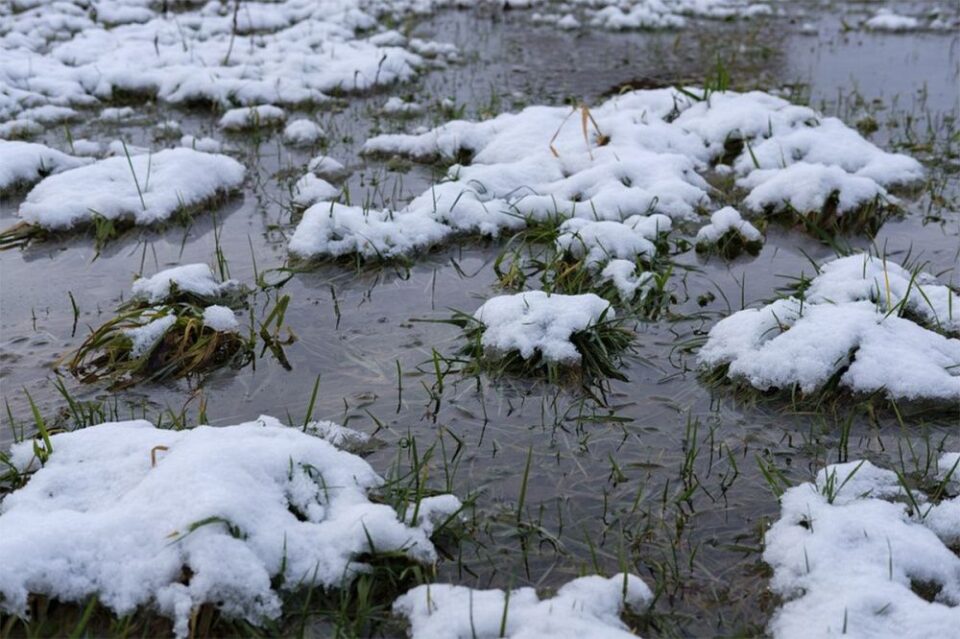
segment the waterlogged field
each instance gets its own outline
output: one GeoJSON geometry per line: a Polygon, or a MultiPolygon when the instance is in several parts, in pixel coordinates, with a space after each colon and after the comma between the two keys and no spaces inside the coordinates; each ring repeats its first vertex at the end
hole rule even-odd
{"type": "MultiPolygon", "coordinates": [[[[242,80],[214,74],[192,86],[183,60],[166,61],[186,78],[147,97],[118,84],[74,116],[30,130],[21,108],[0,101],[0,130],[76,157],[114,157],[110,187],[88,172],[64,190],[5,189],[0,200],[0,231],[31,220],[3,239],[0,309],[3,410],[0,449],[24,441],[0,465],[0,636],[123,635],[486,636],[700,636],[946,636],[960,619],[956,459],[960,444],[960,306],[960,160],[956,125],[960,67],[955,8],[925,2],[884,4],[917,24],[876,17],[878,4],[772,2],[768,12],[741,5],[733,16],[659,15],[621,32],[577,3],[508,9],[486,3],[409,13],[412,3],[360,3],[377,21],[336,24],[390,33],[365,49],[331,28],[334,47],[337,73],[366,80],[307,86],[330,97],[314,104],[272,76],[244,103],[242,80]],[[761,143],[780,115],[736,103],[728,116],[758,130],[714,139],[718,152],[679,180],[659,155],[618,180],[649,198],[626,231],[616,204],[580,217],[618,225],[614,231],[560,226],[573,210],[585,211],[607,176],[588,169],[631,159],[629,142],[684,150],[694,110],[754,89],[842,120],[844,129],[780,157],[761,143]],[[463,127],[450,135],[447,157],[427,157],[436,138],[376,138],[385,134],[422,134],[453,120],[485,121],[535,105],[559,107],[492,131],[463,127]],[[540,214],[513,196],[553,159],[569,162],[577,191],[543,188],[540,214]],[[473,314],[492,298],[533,290],[596,295],[596,311],[579,320],[529,294],[473,314]],[[123,191],[130,216],[170,209],[163,225],[131,226],[102,214],[123,191]],[[523,354],[530,326],[548,326],[558,316],[577,326],[523,354]],[[793,294],[800,310],[778,301],[762,326],[717,322],[793,294]],[[179,284],[134,282],[173,266],[207,264],[179,284]],[[265,109],[226,116],[228,105],[282,104],[286,121],[311,120],[288,130],[265,109]],[[584,327],[577,366],[545,354],[584,327]],[[167,168],[161,150],[182,147],[224,154],[215,166],[184,154],[167,168]],[[134,585],[92,556],[143,563],[134,585]],[[784,181],[767,207],[745,204],[766,179],[784,181]],[[149,330],[130,340],[123,331],[165,316],[160,347],[149,330]],[[448,200],[448,168],[462,164],[463,186],[448,200]],[[845,163],[832,174],[800,175],[795,167],[845,163]],[[36,228],[39,220],[70,216],[88,225],[36,228]],[[841,256],[858,262],[839,276],[821,266],[841,256]],[[797,342],[757,352],[772,331],[797,342]],[[99,423],[146,419],[164,432],[99,423]],[[631,91],[654,91],[627,120],[631,91]],[[729,204],[752,226],[744,232],[738,217],[709,217],[729,204]],[[599,272],[617,260],[628,263],[622,280],[599,272]],[[903,184],[885,174],[916,170],[923,176],[903,184]],[[883,151],[844,146],[856,134],[883,151]],[[402,60],[413,50],[423,57],[409,73],[402,60]],[[434,219],[440,205],[463,214],[434,219]],[[644,138],[647,119],[663,126],[644,138]],[[76,508],[105,515],[72,518],[76,508]]],[[[226,3],[208,10],[230,52],[245,64],[269,53],[278,64],[303,52],[271,49],[271,3],[226,3]]],[[[0,13],[0,34],[10,38],[30,2],[0,13]]],[[[24,91],[23,80],[0,60],[0,81],[24,91]]],[[[170,13],[192,28],[194,9],[179,5],[170,13]]],[[[13,163],[13,148],[0,146],[0,168],[13,163]]],[[[77,165],[40,183],[92,167],[77,165]]],[[[36,78],[64,77],[46,66],[36,78]]]]}

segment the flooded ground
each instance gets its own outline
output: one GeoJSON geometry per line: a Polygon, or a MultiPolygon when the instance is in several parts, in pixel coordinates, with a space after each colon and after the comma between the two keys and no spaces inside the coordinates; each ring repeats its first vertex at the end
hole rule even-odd
{"type": "MultiPolygon", "coordinates": [[[[769,299],[792,278],[836,252],[799,232],[773,226],[761,255],[729,262],[682,253],[672,283],[679,299],[666,318],[638,326],[637,350],[624,361],[628,382],[613,382],[603,408],[568,390],[517,380],[444,379],[440,390],[433,368],[433,351],[452,356],[461,343],[454,327],[415,320],[447,318],[451,308],[471,312],[497,291],[492,265],[503,243],[470,241],[421,256],[410,269],[320,265],[294,275],[281,290],[292,298],[286,320],[298,338],[287,350],[291,372],[267,356],[241,371],[220,370],[197,389],[183,383],[141,386],[116,395],[63,378],[74,397],[118,402],[121,414],[196,413],[203,401],[211,424],[231,424],[265,414],[300,422],[318,376],[320,391],[312,414],[374,434],[380,443],[369,459],[378,470],[436,443],[429,482],[475,500],[468,540],[440,565],[440,578],[474,586],[557,586],[576,574],[628,568],[648,581],[660,595],[648,636],[754,635],[760,633],[773,609],[760,556],[763,529],[780,511],[762,468],[775,468],[791,483],[806,480],[825,463],[865,457],[889,465],[909,464],[958,446],[958,415],[873,415],[861,407],[800,415],[781,402],[742,401],[726,389],[713,392],[698,376],[690,350],[715,321],[746,304],[769,299]],[[714,299],[701,308],[697,299],[709,292],[714,299]]],[[[377,114],[387,95],[409,96],[427,105],[449,97],[472,118],[533,104],[595,103],[627,83],[639,88],[699,82],[722,60],[737,88],[782,89],[851,124],[871,114],[881,125],[871,139],[883,145],[915,143],[920,159],[932,159],[933,186],[910,197],[904,217],[887,222],[873,242],[890,256],[918,258],[943,281],[959,281],[960,225],[958,161],[919,148],[932,136],[941,145],[956,132],[960,47],[953,33],[874,34],[842,28],[862,5],[837,8],[831,4],[796,10],[799,15],[744,22],[697,22],[685,31],[645,33],[569,32],[530,24],[524,12],[450,11],[417,21],[414,34],[458,45],[464,62],[430,71],[418,81],[377,95],[350,98],[318,115],[331,140],[327,154],[349,164],[352,201],[400,206],[434,180],[431,168],[361,160],[357,150],[370,135],[438,124],[448,118],[436,107],[420,118],[398,121],[377,114]]],[[[136,275],[179,263],[212,262],[219,244],[233,278],[250,281],[255,273],[284,266],[292,222],[288,191],[312,154],[288,149],[274,135],[254,143],[242,136],[227,136],[250,171],[244,193],[185,228],[131,232],[97,253],[90,237],[60,239],[1,254],[2,390],[14,420],[30,422],[25,389],[46,416],[65,406],[54,385],[54,367],[62,356],[80,344],[88,328],[105,321],[136,275]],[[75,332],[69,293],[80,308],[75,332]]],[[[184,134],[215,135],[217,114],[150,106],[123,126],[71,125],[71,136],[151,145],[150,126],[166,119],[180,120],[184,134]]],[[[0,200],[0,227],[12,225],[19,198],[0,200]]],[[[44,139],[61,146],[65,133],[53,131],[44,139]]],[[[869,247],[868,238],[848,237],[851,246],[869,247]]],[[[13,438],[4,427],[0,445],[13,438]]]]}

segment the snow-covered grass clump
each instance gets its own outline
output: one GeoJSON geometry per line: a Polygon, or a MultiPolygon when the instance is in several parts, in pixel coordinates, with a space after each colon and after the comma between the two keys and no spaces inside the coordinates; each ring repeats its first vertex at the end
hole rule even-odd
{"type": "Polygon", "coordinates": [[[273,418],[263,417],[254,422],[224,427],[201,426],[179,431],[160,429],[145,421],[107,423],[51,436],[41,468],[33,440],[14,445],[9,459],[20,473],[31,473],[25,486],[5,496],[0,504],[0,609],[12,614],[27,614],[29,594],[42,594],[61,601],[81,603],[96,595],[99,602],[121,617],[147,606],[170,618],[177,637],[188,636],[191,616],[205,603],[216,607],[225,615],[257,624],[281,616],[284,591],[310,587],[335,588],[348,586],[353,577],[367,568],[360,557],[393,552],[413,562],[433,562],[437,555],[429,538],[436,524],[458,511],[460,503],[450,495],[421,500],[419,521],[405,524],[391,506],[369,499],[384,483],[366,461],[298,428],[286,428],[273,418]]]}
{"type": "Polygon", "coordinates": [[[285,142],[291,145],[300,146],[310,146],[315,144],[325,137],[325,132],[316,122],[306,119],[298,119],[291,122],[284,127],[283,137],[285,142]]]}
{"type": "Polygon", "coordinates": [[[92,223],[95,218],[146,225],[166,221],[177,212],[187,212],[222,197],[240,186],[244,178],[244,167],[234,159],[221,155],[204,153],[184,148],[176,148],[149,154],[113,157],[47,177],[31,190],[19,208],[19,216],[28,223],[50,230],[66,230],[80,224],[92,223]]]}
{"type": "Polygon", "coordinates": [[[225,365],[242,366],[253,359],[254,335],[244,337],[233,309],[246,308],[249,291],[235,280],[218,281],[207,264],[189,264],[164,270],[150,277],[137,279],[133,284],[131,300],[120,306],[116,316],[91,332],[67,363],[70,372],[84,382],[109,381],[114,388],[122,388],[139,382],[202,374],[225,365]]]}
{"type": "Polygon", "coordinates": [[[394,612],[410,620],[412,639],[475,639],[573,637],[584,639],[624,639],[636,637],[619,617],[625,611],[642,612],[654,596],[641,578],[628,574],[619,574],[612,577],[588,576],[575,579],[562,586],[553,597],[541,598],[533,588],[522,588],[506,593],[501,590],[476,590],[462,586],[435,584],[418,586],[397,599],[393,606],[394,612]]]}
{"type": "Polygon", "coordinates": [[[551,23],[562,29],[575,29],[583,22],[593,27],[615,30],[643,29],[648,30],[679,29],[687,26],[689,17],[721,19],[748,18],[771,13],[771,8],[767,4],[745,0],[575,0],[571,2],[559,3],[555,7],[549,3],[533,1],[537,8],[531,19],[537,22],[551,23]]]}
{"type": "MultiPolygon", "coordinates": [[[[331,93],[359,91],[414,78],[426,63],[425,57],[440,55],[450,59],[455,47],[402,38],[378,43],[377,35],[363,36],[378,27],[378,18],[389,13],[402,16],[424,7],[423,3],[371,2],[367,0],[346,0],[332,5],[291,0],[245,3],[242,11],[215,3],[179,3],[175,12],[167,11],[162,3],[136,1],[130,4],[98,2],[96,11],[90,11],[84,2],[30,3],[4,15],[4,29],[0,37],[0,121],[11,122],[30,109],[50,105],[60,107],[92,106],[116,98],[157,101],[180,105],[211,103],[223,108],[268,104],[285,106],[323,103],[331,93]],[[256,38],[255,46],[241,46],[237,35],[256,38]]],[[[18,121],[43,129],[36,121],[25,117],[18,121]]]]}
{"type": "Polygon", "coordinates": [[[738,211],[732,207],[725,207],[711,214],[710,222],[699,230],[696,237],[696,252],[706,253],[715,252],[731,260],[744,251],[754,255],[758,253],[763,243],[763,234],[749,222],[743,219],[738,211]]]}
{"type": "Polygon", "coordinates": [[[138,278],[132,285],[133,296],[153,304],[193,297],[208,301],[217,299],[241,289],[241,285],[236,280],[218,281],[209,265],[201,263],[194,263],[165,269],[152,276],[138,278]]]}
{"type": "Polygon", "coordinates": [[[557,249],[578,260],[582,260],[587,268],[597,270],[613,259],[624,259],[634,261],[640,259],[651,261],[657,252],[657,242],[671,230],[672,224],[670,218],[657,214],[649,216],[632,216],[622,222],[606,221],[592,221],[582,218],[572,218],[561,224],[556,242],[557,249]]]}
{"type": "Polygon", "coordinates": [[[960,499],[957,495],[957,453],[947,453],[940,458],[932,495],[905,487],[903,475],[876,467],[867,460],[829,466],[818,473],[815,481],[788,489],[781,497],[781,517],[766,534],[763,558],[774,570],[770,588],[786,601],[769,622],[768,630],[775,639],[809,639],[843,636],[866,639],[899,639],[903,637],[943,637],[955,635],[960,618],[960,560],[955,549],[960,537],[960,499]]]}
{"type": "Polygon", "coordinates": [[[0,141],[0,194],[18,188],[34,184],[46,176],[82,166],[90,162],[89,159],[72,156],[40,144],[18,141],[0,141]]]}
{"type": "Polygon", "coordinates": [[[872,17],[866,20],[863,25],[866,29],[877,31],[899,32],[912,31],[922,28],[920,20],[914,17],[901,15],[894,12],[888,9],[881,9],[872,17]]]}
{"type": "Polygon", "coordinates": [[[406,101],[399,97],[393,96],[388,99],[382,108],[382,112],[386,115],[394,117],[413,117],[424,113],[424,107],[418,103],[410,101],[406,101]]]}
{"type": "Polygon", "coordinates": [[[872,220],[896,202],[886,189],[919,180],[924,173],[919,163],[904,155],[884,152],[838,120],[821,117],[816,111],[765,93],[712,92],[698,99],[696,92],[662,89],[636,91],[615,97],[592,109],[536,106],[480,122],[453,121],[420,135],[380,135],[365,142],[364,153],[378,155],[400,155],[420,161],[450,164],[445,179],[410,202],[397,216],[413,213],[427,215],[461,233],[479,233],[492,236],[552,220],[572,218],[620,222],[634,216],[664,215],[674,220],[692,220],[711,207],[714,191],[703,176],[721,164],[731,164],[748,209],[767,214],[788,213],[812,225],[855,227],[861,217],[872,220]]]}
{"type": "Polygon", "coordinates": [[[594,294],[571,295],[549,294],[540,290],[490,298],[471,315],[458,313],[450,322],[463,328],[468,342],[463,352],[473,358],[476,366],[497,373],[512,373],[535,376],[544,376],[550,381],[561,381],[567,373],[576,372],[584,382],[590,383],[610,378],[625,379],[618,369],[619,356],[632,342],[633,336],[618,320],[610,302],[594,294]]]}
{"type": "Polygon", "coordinates": [[[955,405],[960,399],[960,297],[951,287],[939,284],[934,277],[919,270],[910,271],[884,259],[858,253],[824,264],[813,281],[801,281],[797,295],[780,299],[759,309],[742,310],[715,324],[698,356],[702,365],[763,391],[797,389],[805,395],[843,390],[854,393],[881,395],[893,400],[930,400],[955,405]]]}
{"type": "Polygon", "coordinates": [[[230,109],[221,117],[218,124],[220,128],[229,131],[241,131],[278,126],[284,122],[287,116],[284,110],[276,106],[267,104],[230,109]]]}
{"type": "Polygon", "coordinates": [[[325,202],[319,202],[306,210],[289,243],[289,250],[296,256],[310,259],[335,258],[357,256],[367,259],[388,260],[405,256],[415,251],[425,249],[444,240],[450,234],[450,229],[426,215],[410,214],[394,216],[387,210],[366,210],[361,207],[325,202]]]}

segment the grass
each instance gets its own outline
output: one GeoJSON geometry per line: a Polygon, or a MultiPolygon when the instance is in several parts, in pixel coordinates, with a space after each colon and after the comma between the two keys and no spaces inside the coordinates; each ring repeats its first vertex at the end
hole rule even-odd
{"type": "Polygon", "coordinates": [[[99,327],[88,336],[67,363],[67,370],[84,383],[109,382],[111,389],[117,390],[145,381],[158,381],[201,374],[228,364],[239,368],[253,359],[253,343],[238,333],[216,331],[205,326],[202,320],[203,308],[189,304],[170,304],[160,308],[139,308],[122,313],[99,327]],[[135,353],[129,331],[173,315],[175,321],[155,344],[141,353],[135,353]]]}

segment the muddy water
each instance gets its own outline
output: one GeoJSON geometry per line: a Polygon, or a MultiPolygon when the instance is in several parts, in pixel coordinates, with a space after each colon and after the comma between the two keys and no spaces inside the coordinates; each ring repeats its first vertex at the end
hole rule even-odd
{"type": "MultiPolygon", "coordinates": [[[[299,340],[287,350],[292,372],[266,357],[243,371],[218,371],[198,391],[183,383],[144,386],[123,393],[118,400],[137,414],[196,407],[202,395],[213,424],[231,424],[263,414],[302,419],[318,375],[321,389],[313,414],[376,434],[382,445],[369,458],[382,471],[415,440],[420,450],[443,439],[448,463],[432,462],[430,479],[440,487],[448,470],[458,494],[477,496],[471,537],[441,565],[441,577],[472,585],[556,586],[578,572],[630,568],[661,589],[653,635],[753,634],[764,626],[771,609],[758,552],[763,526],[778,514],[776,499],[758,472],[757,457],[774,464],[792,481],[803,481],[824,462],[865,456],[890,464],[907,441],[923,451],[930,440],[957,447],[956,418],[912,419],[905,430],[886,417],[855,416],[846,452],[839,448],[841,415],[794,415],[781,404],[743,404],[727,392],[712,393],[697,377],[693,358],[675,346],[701,337],[714,321],[745,304],[770,298],[792,278],[834,251],[795,231],[773,228],[761,255],[728,263],[681,254],[674,283],[680,299],[670,318],[638,326],[637,351],[624,361],[628,382],[611,384],[608,410],[585,404],[571,392],[516,380],[446,382],[438,410],[425,388],[433,387],[432,352],[453,355],[459,344],[456,328],[411,320],[445,318],[451,309],[471,311],[496,291],[491,267],[499,245],[473,241],[422,256],[411,269],[361,269],[326,264],[295,276],[282,288],[292,301],[286,318],[299,340]],[[516,520],[522,472],[529,454],[531,467],[520,524],[516,520]],[[709,291],[716,299],[701,309],[696,298],[709,291]],[[693,449],[691,472],[682,472],[684,457],[693,449]],[[690,498],[677,504],[673,498],[692,485],[690,498]]],[[[573,99],[595,103],[617,85],[654,86],[699,80],[721,57],[739,87],[803,86],[813,105],[856,119],[856,104],[864,102],[887,119],[956,116],[960,51],[952,34],[875,35],[841,31],[840,18],[856,18],[859,4],[847,10],[804,5],[798,16],[745,23],[699,23],[684,32],[612,34],[530,27],[522,13],[447,12],[415,25],[415,34],[458,44],[464,64],[431,70],[417,83],[395,89],[426,104],[451,97],[471,115],[573,99]]],[[[243,194],[187,228],[131,233],[96,255],[90,237],[59,240],[1,254],[2,391],[16,419],[28,419],[25,387],[47,415],[64,406],[52,385],[56,360],[80,343],[87,327],[104,322],[135,276],[179,263],[214,261],[217,232],[233,278],[251,281],[255,271],[283,266],[291,219],[287,206],[290,175],[298,176],[311,154],[286,148],[273,136],[257,142],[230,136],[253,176],[243,194]],[[75,336],[68,292],[81,309],[75,336]]],[[[412,166],[399,173],[356,156],[368,135],[439,123],[445,117],[436,111],[401,123],[376,115],[385,97],[372,95],[317,114],[332,139],[328,153],[350,165],[353,200],[399,206],[435,179],[429,168],[412,166]]],[[[960,217],[954,205],[936,210],[939,221],[927,221],[928,197],[919,195],[904,218],[886,223],[875,242],[893,255],[919,254],[945,280],[959,281],[960,217]]],[[[73,136],[151,144],[148,125],[174,117],[188,134],[213,134],[215,115],[145,106],[142,119],[118,128],[74,127],[73,136]]],[[[81,398],[109,398],[106,390],[63,380],[81,398]]],[[[19,199],[0,200],[0,226],[12,223],[19,199]]],[[[903,129],[883,127],[875,139],[894,142],[903,129]]],[[[958,194],[957,175],[946,177],[947,195],[958,194]]],[[[64,133],[50,132],[46,141],[63,146],[64,133]]],[[[852,246],[869,247],[864,238],[846,238],[852,246]]],[[[3,427],[0,444],[11,438],[3,427]]]]}

